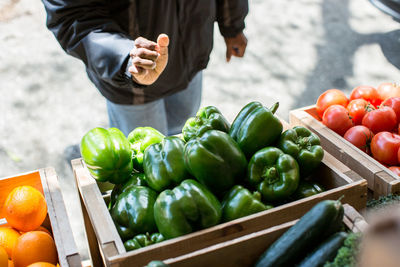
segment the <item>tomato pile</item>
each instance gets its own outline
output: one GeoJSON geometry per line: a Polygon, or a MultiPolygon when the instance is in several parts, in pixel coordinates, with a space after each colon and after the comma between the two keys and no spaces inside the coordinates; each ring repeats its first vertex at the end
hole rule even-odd
{"type": "Polygon", "coordinates": [[[351,93],[349,98],[341,91],[337,89],[330,89],[321,94],[318,99],[316,105],[316,110],[320,118],[325,125],[343,137],[348,141],[383,164],[400,176],[400,87],[392,83],[382,83],[376,88],[369,86],[359,86],[354,88],[351,93]]]}

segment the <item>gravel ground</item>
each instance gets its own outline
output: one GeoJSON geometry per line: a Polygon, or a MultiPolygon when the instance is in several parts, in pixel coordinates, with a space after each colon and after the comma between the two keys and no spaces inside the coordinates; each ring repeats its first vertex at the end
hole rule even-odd
{"type": "MultiPolygon", "coordinates": [[[[243,105],[252,100],[258,100],[268,106],[280,101],[279,115],[287,121],[289,110],[314,103],[321,92],[334,87],[350,92],[353,87],[363,84],[376,86],[381,82],[398,80],[400,63],[399,24],[375,8],[367,0],[322,0],[274,1],[252,0],[245,33],[249,40],[247,52],[243,59],[234,59],[227,65],[225,61],[225,45],[216,27],[215,44],[208,69],[204,73],[202,105],[216,105],[231,121],[243,105]]],[[[69,145],[78,143],[85,132],[96,126],[107,127],[107,117],[105,101],[88,79],[81,62],[65,54],[45,25],[45,11],[40,1],[20,0],[0,0],[0,115],[0,178],[49,166],[54,167],[58,174],[79,249],[84,252],[85,248],[75,186],[70,166],[63,157],[63,150],[69,145]]]]}

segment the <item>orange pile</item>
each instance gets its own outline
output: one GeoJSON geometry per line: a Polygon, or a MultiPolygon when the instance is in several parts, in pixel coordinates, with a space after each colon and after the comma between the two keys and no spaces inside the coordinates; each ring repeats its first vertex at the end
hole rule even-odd
{"type": "Polygon", "coordinates": [[[7,197],[3,206],[3,214],[8,224],[12,227],[0,227],[0,266],[17,267],[24,267],[28,266],[35,267],[52,267],[56,266],[58,260],[56,246],[49,230],[41,226],[47,215],[47,205],[45,199],[40,191],[30,186],[20,186],[11,191],[7,197]]]}

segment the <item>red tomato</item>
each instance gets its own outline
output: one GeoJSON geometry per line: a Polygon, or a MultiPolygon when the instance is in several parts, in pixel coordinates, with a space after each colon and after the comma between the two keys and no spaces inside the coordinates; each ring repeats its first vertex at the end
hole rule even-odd
{"type": "Polygon", "coordinates": [[[371,130],[366,127],[361,125],[357,125],[357,126],[352,127],[348,130],[346,132],[344,135],[344,139],[345,139],[363,151],[367,153],[371,152],[370,151],[370,144],[372,139],[374,135],[371,130]]]}
{"type": "Polygon", "coordinates": [[[353,121],[355,125],[360,125],[362,122],[362,120],[366,113],[376,108],[363,99],[353,99],[355,100],[351,100],[347,107],[349,114],[353,121]]]}
{"type": "Polygon", "coordinates": [[[386,106],[390,107],[394,110],[396,114],[398,124],[400,121],[400,97],[391,97],[382,102],[381,106],[386,106]]]}
{"type": "Polygon", "coordinates": [[[372,132],[376,134],[376,133],[384,131],[392,131],[397,125],[397,119],[396,114],[392,108],[385,106],[384,106],[380,108],[369,112],[365,115],[362,121],[362,125],[363,125],[369,128],[372,132]]]}
{"type": "Polygon", "coordinates": [[[321,119],[322,118],[325,110],[330,106],[333,105],[340,105],[346,107],[347,107],[348,101],[348,100],[345,94],[341,91],[337,89],[329,89],[319,96],[319,97],[316,104],[316,110],[321,119]]]}
{"type": "Polygon", "coordinates": [[[400,176],[400,167],[398,166],[390,166],[389,169],[397,175],[400,176]]]}
{"type": "Polygon", "coordinates": [[[355,99],[363,99],[369,102],[376,107],[383,101],[379,98],[379,96],[378,91],[373,87],[364,85],[362,86],[355,87],[351,93],[349,100],[351,101],[355,99]]]}
{"type": "Polygon", "coordinates": [[[400,135],[395,134],[388,132],[380,132],[374,136],[371,142],[371,151],[374,158],[384,164],[393,165],[398,165],[398,151],[400,147],[400,135]]]}
{"type": "Polygon", "coordinates": [[[379,85],[377,89],[379,96],[379,98],[383,101],[391,97],[400,97],[400,87],[393,83],[383,83],[379,85]]]}
{"type": "Polygon", "coordinates": [[[340,135],[343,136],[347,130],[353,126],[353,121],[352,121],[346,108],[340,105],[332,105],[325,110],[322,120],[325,125],[340,135]]]}

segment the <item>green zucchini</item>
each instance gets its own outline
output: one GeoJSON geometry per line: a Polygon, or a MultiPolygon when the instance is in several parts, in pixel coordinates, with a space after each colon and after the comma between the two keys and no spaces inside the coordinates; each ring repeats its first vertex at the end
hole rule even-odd
{"type": "Polygon", "coordinates": [[[293,226],[287,231],[266,250],[259,258],[255,266],[258,267],[268,267],[291,266],[303,258],[325,238],[329,236],[339,228],[336,224],[342,224],[343,214],[344,214],[343,207],[339,201],[325,200],[317,204],[309,211],[293,226]]]}
{"type": "Polygon", "coordinates": [[[336,255],[338,250],[343,244],[348,234],[344,232],[339,232],[334,234],[321,244],[312,252],[305,258],[301,262],[297,267],[317,267],[324,266],[325,263],[334,259],[336,255]]]}

